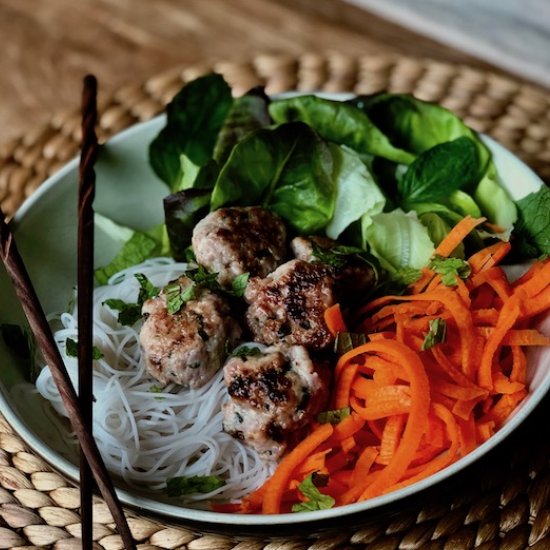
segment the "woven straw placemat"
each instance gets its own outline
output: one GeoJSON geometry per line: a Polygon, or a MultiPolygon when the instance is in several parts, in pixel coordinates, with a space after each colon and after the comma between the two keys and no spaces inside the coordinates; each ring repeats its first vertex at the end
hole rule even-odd
{"type": "MultiPolygon", "coordinates": [[[[402,549],[550,549],[550,451],[548,423],[550,404],[547,398],[516,434],[475,467],[456,479],[440,484],[436,494],[422,495],[405,509],[390,510],[387,516],[365,517],[361,524],[348,530],[274,540],[208,534],[172,526],[129,510],[130,526],[140,548],[186,548],[190,550],[257,550],[402,549]]],[[[524,159],[546,182],[550,181],[550,92],[510,78],[465,66],[399,56],[380,55],[351,57],[333,53],[307,53],[298,57],[263,55],[244,61],[227,61],[174,69],[100,100],[99,137],[104,140],[127,126],[158,114],[185,82],[209,71],[222,72],[238,95],[256,84],[264,84],[269,94],[293,89],[370,93],[382,90],[413,93],[421,98],[436,101],[458,113],[474,129],[487,133],[524,159]]],[[[80,547],[79,491],[29,450],[0,414],[0,548],[53,548],[61,550],[80,547]]],[[[0,204],[9,215],[50,175],[78,152],[80,117],[79,112],[66,112],[18,139],[0,145],[0,204]]],[[[115,549],[123,547],[105,503],[97,497],[94,510],[96,548],[115,549]]]]}

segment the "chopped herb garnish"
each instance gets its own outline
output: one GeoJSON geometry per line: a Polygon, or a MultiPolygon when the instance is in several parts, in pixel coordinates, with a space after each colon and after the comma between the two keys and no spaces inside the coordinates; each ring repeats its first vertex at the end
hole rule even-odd
{"type": "Polygon", "coordinates": [[[412,284],[419,280],[422,275],[422,271],[418,269],[410,267],[402,267],[391,274],[391,277],[394,282],[404,286],[407,286],[412,284]]]}
{"type": "Polygon", "coordinates": [[[137,303],[142,305],[148,299],[156,297],[159,293],[159,289],[142,273],[137,273],[134,275],[140,284],[140,288],[137,303]]]}
{"type": "Polygon", "coordinates": [[[236,357],[243,358],[255,356],[259,356],[263,354],[262,350],[259,347],[242,345],[237,348],[228,354],[231,357],[236,357]]]}
{"type": "Polygon", "coordinates": [[[249,278],[249,273],[244,273],[239,275],[232,280],[232,289],[226,292],[233,296],[237,297],[241,297],[243,296],[247,286],[249,278]]]}
{"type": "Polygon", "coordinates": [[[158,295],[159,289],[153,285],[145,275],[139,273],[134,275],[140,285],[137,302],[133,303],[128,303],[118,299],[107,299],[102,303],[112,309],[119,312],[118,317],[118,322],[125,326],[131,326],[141,319],[142,315],[142,307],[145,301],[158,295]]]}
{"type": "MultiPolygon", "coordinates": [[[[161,393],[164,391],[163,388],[160,387],[156,385],[151,385],[149,388],[149,392],[154,393],[161,393]]],[[[153,399],[160,401],[162,401],[164,398],[160,396],[157,396],[153,399]]]]}
{"type": "Polygon", "coordinates": [[[127,326],[131,326],[141,319],[141,306],[136,303],[127,303],[119,299],[108,299],[103,302],[103,304],[118,312],[118,322],[122,325],[127,326]]]}
{"type": "Polygon", "coordinates": [[[214,291],[220,291],[220,286],[217,279],[218,274],[214,272],[208,272],[204,266],[198,264],[197,268],[186,272],[186,276],[190,279],[198,286],[214,291]]]}
{"type": "MultiPolygon", "coordinates": [[[[66,338],[65,345],[67,356],[72,357],[78,357],[78,342],[70,338],[66,338]]],[[[104,355],[98,347],[93,346],[92,351],[92,359],[97,360],[102,359],[104,355]]]]}
{"type": "Polygon", "coordinates": [[[167,479],[167,494],[171,497],[175,497],[195,493],[208,493],[222,487],[226,482],[218,476],[212,475],[206,475],[204,476],[181,476],[167,479]]]}
{"type": "Polygon", "coordinates": [[[344,408],[324,411],[319,413],[317,416],[317,420],[320,424],[324,424],[329,423],[334,425],[340,423],[344,418],[348,417],[351,413],[350,407],[346,407],[344,408]]]}
{"type": "Polygon", "coordinates": [[[435,256],[431,261],[428,266],[431,269],[442,276],[442,282],[447,286],[457,286],[457,277],[464,279],[468,278],[471,272],[470,264],[466,261],[459,258],[443,258],[439,256],[435,256]]]}
{"type": "Polygon", "coordinates": [[[324,248],[318,245],[316,242],[312,241],[312,254],[315,259],[320,262],[325,263],[336,269],[340,269],[346,265],[352,260],[359,260],[371,266],[376,273],[375,265],[372,260],[369,254],[363,250],[357,247],[341,245],[337,244],[328,248],[324,248]]]}
{"type": "Polygon", "coordinates": [[[322,486],[324,483],[326,486],[327,476],[321,476],[315,473],[308,475],[298,486],[298,489],[307,500],[293,505],[292,508],[292,512],[303,512],[327,509],[334,507],[335,499],[329,495],[326,495],[320,492],[317,485],[322,486]]]}
{"type": "Polygon", "coordinates": [[[429,332],[425,336],[422,346],[422,350],[427,350],[440,343],[444,343],[446,338],[446,323],[444,319],[440,318],[436,318],[429,321],[429,332]]]}
{"type": "Polygon", "coordinates": [[[353,349],[358,346],[366,343],[367,339],[365,334],[359,333],[339,332],[336,337],[334,345],[334,352],[339,355],[342,355],[353,349]]]}
{"type": "Polygon", "coordinates": [[[167,311],[171,314],[175,314],[180,311],[184,304],[196,297],[196,286],[192,284],[188,286],[184,286],[178,281],[169,283],[164,289],[167,311]]]}

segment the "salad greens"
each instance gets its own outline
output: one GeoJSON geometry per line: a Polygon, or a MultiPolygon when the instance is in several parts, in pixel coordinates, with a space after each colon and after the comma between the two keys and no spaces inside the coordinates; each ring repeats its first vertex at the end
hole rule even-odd
{"type": "Polygon", "coordinates": [[[209,211],[225,206],[263,205],[279,215],[293,233],[325,235],[374,255],[395,282],[409,280],[430,260],[438,243],[464,215],[485,216],[492,225],[474,231],[454,253],[458,258],[482,246],[486,238],[513,239],[518,259],[550,254],[550,225],[547,214],[550,203],[550,191],[545,188],[515,203],[502,185],[490,152],[478,134],[447,109],[405,94],[381,93],[338,102],[312,95],[269,98],[258,88],[239,98],[232,98],[230,88],[220,75],[210,74],[187,84],[168,105],[166,125],[149,147],[150,163],[157,175],[166,183],[169,193],[164,202],[166,227],[148,233],[133,232],[114,262],[97,273],[98,282],[105,282],[111,273],[154,254],[166,253],[168,239],[173,257],[187,260],[193,228],[209,211]]]}

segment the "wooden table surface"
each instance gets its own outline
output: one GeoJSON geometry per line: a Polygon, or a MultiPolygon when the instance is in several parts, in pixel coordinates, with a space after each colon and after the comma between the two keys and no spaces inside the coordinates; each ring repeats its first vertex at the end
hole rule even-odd
{"type": "Polygon", "coordinates": [[[31,0],[0,0],[0,30],[4,49],[0,62],[0,143],[18,137],[56,114],[78,105],[82,78],[89,71],[99,78],[101,92],[107,94],[126,84],[136,84],[172,66],[222,59],[237,60],[260,53],[298,53],[306,51],[338,51],[348,55],[389,52],[395,52],[487,67],[483,62],[413,33],[339,0],[31,0]]]}

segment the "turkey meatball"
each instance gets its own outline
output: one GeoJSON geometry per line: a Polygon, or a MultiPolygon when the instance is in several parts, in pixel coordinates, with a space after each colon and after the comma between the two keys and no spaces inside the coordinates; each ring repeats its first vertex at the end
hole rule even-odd
{"type": "Polygon", "coordinates": [[[173,382],[191,388],[198,388],[206,384],[222,366],[226,355],[226,345],[234,346],[241,334],[240,326],[230,316],[229,306],[222,297],[206,289],[197,287],[193,298],[189,300],[175,313],[169,313],[167,309],[167,288],[185,291],[193,284],[191,280],[184,276],[169,285],[156,297],[146,301],[142,309],[145,319],[140,334],[140,342],[147,371],[155,378],[163,383],[173,382]]]}
{"type": "Polygon", "coordinates": [[[325,408],[328,400],[329,370],[322,365],[314,365],[305,347],[280,345],[267,348],[259,354],[246,357],[233,357],[224,365],[224,379],[228,389],[229,399],[223,406],[224,419],[223,424],[225,431],[242,440],[259,452],[264,459],[277,459],[284,453],[288,446],[294,443],[300,432],[316,414],[325,408]]]}
{"type": "MultiPolygon", "coordinates": [[[[377,274],[373,266],[354,254],[335,254],[335,262],[331,266],[336,282],[335,289],[337,300],[347,305],[359,297],[367,297],[377,281],[377,274]]],[[[323,262],[323,259],[316,256],[314,252],[331,254],[338,251],[340,244],[330,238],[314,236],[308,237],[299,236],[293,239],[290,244],[292,251],[297,259],[310,262],[323,262]]]]}
{"type": "Polygon", "coordinates": [[[265,278],[254,278],[249,281],[244,297],[249,305],[246,312],[247,324],[255,340],[270,345],[280,342],[304,346],[312,350],[323,350],[334,340],[324,320],[324,311],[335,303],[334,292],[334,278],[330,268],[323,263],[311,263],[299,260],[290,260],[265,278]]]}
{"type": "Polygon", "coordinates": [[[282,263],[286,255],[286,228],[279,217],[260,207],[235,207],[221,208],[209,214],[195,226],[192,238],[192,246],[198,263],[206,267],[209,271],[218,273],[218,281],[222,286],[230,287],[233,279],[237,276],[248,272],[252,276],[264,277],[282,263]]]}

